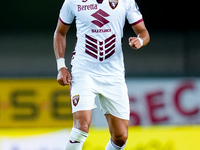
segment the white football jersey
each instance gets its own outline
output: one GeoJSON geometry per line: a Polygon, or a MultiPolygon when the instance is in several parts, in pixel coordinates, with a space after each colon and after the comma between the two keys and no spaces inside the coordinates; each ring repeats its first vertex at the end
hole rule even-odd
{"type": "Polygon", "coordinates": [[[83,72],[91,73],[97,75],[124,76],[124,65],[122,49],[121,45],[123,36],[123,29],[125,22],[126,17],[129,23],[133,25],[138,23],[142,21],[142,16],[134,0],[65,0],[60,12],[59,16],[61,21],[66,24],[71,24],[75,18],[75,20],[77,31],[77,41],[73,58],[71,63],[72,67],[72,73],[83,72]]]}

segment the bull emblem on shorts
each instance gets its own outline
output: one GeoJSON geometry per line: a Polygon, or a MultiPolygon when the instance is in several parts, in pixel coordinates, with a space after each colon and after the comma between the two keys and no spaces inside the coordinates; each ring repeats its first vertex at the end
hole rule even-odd
{"type": "Polygon", "coordinates": [[[74,97],[73,95],[72,101],[74,106],[77,106],[79,101],[80,97],[79,95],[75,95],[74,97]]]}
{"type": "Polygon", "coordinates": [[[109,0],[109,4],[112,9],[115,9],[116,8],[118,4],[118,0],[109,0]]]}

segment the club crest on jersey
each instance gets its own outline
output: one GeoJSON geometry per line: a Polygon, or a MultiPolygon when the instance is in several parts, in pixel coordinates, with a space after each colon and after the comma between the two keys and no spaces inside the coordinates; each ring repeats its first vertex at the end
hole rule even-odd
{"type": "Polygon", "coordinates": [[[112,9],[115,9],[116,8],[118,4],[118,0],[109,0],[109,4],[112,9]]]}
{"type": "Polygon", "coordinates": [[[74,97],[73,95],[72,102],[75,107],[76,106],[78,105],[80,97],[80,95],[75,95],[74,97]]]}

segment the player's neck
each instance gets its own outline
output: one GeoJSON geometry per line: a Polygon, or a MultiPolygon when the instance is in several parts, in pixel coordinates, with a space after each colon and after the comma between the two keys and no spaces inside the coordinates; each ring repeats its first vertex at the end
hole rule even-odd
{"type": "Polygon", "coordinates": [[[103,1],[104,0],[96,0],[98,4],[101,4],[103,1]]]}

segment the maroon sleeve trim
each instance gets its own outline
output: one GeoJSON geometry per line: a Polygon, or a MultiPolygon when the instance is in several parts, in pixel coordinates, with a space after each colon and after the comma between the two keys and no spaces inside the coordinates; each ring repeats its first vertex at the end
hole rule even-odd
{"type": "Polygon", "coordinates": [[[141,19],[137,21],[129,25],[133,26],[143,21],[143,19],[141,19]]]}
{"type": "Polygon", "coordinates": [[[59,16],[59,19],[63,24],[68,25],[72,25],[70,24],[65,23],[59,16]]]}

